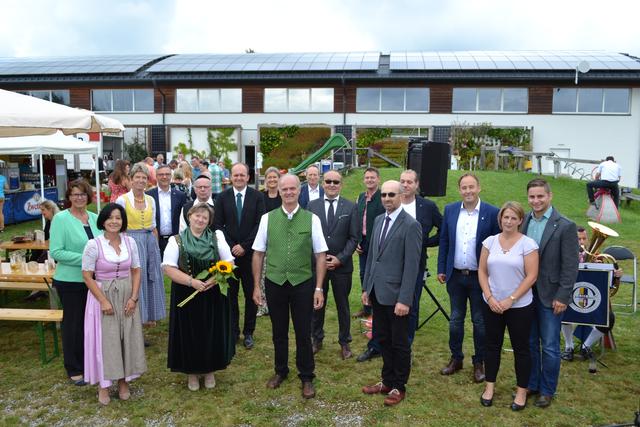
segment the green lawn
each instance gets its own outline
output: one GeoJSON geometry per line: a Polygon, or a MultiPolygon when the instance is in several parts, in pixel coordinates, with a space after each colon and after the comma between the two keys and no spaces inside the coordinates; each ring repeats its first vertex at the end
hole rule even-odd
{"type": "MultiPolygon", "coordinates": [[[[478,398],[484,386],[472,383],[469,361],[461,372],[449,377],[440,376],[439,370],[448,360],[448,324],[439,314],[417,333],[413,349],[413,362],[406,400],[394,408],[384,408],[381,397],[362,395],[361,385],[378,381],[382,359],[364,363],[339,360],[335,304],[329,296],[324,347],[316,359],[317,398],[305,401],[300,397],[300,383],[295,375],[293,334],[290,338],[290,377],[277,391],[267,390],[264,384],[274,370],[269,318],[259,318],[256,334],[256,347],[250,352],[241,347],[229,368],[216,374],[218,386],[213,390],[188,392],[184,376],[169,372],[166,366],[167,322],[145,332],[154,345],[147,349],[148,372],[132,385],[132,399],[126,403],[114,399],[108,407],[98,406],[95,387],[74,387],[67,382],[61,357],[44,367],[39,363],[37,337],[32,324],[0,321],[0,425],[96,425],[119,424],[148,425],[271,425],[304,426],[415,425],[601,425],[631,421],[639,403],[640,389],[640,366],[639,315],[618,315],[615,330],[618,352],[607,351],[603,359],[608,368],[600,366],[597,375],[588,374],[586,362],[563,363],[557,398],[549,409],[543,410],[531,406],[517,414],[508,409],[514,381],[512,353],[505,351],[493,407],[481,408],[478,398]]],[[[481,172],[482,199],[497,205],[507,200],[516,200],[526,205],[525,183],[534,176],[523,173],[481,172]]],[[[567,179],[551,180],[556,209],[585,226],[586,195],[584,183],[567,179]]],[[[623,223],[612,226],[622,235],[606,243],[625,245],[640,254],[638,222],[640,218],[640,204],[622,208],[623,223]]],[[[362,187],[362,171],[356,171],[347,178],[343,195],[353,200],[362,187]]],[[[461,172],[452,171],[449,176],[448,196],[434,199],[440,208],[457,199],[456,182],[461,172]]],[[[360,334],[360,324],[355,319],[352,323],[353,349],[356,354],[364,349],[367,340],[360,334]]],[[[24,303],[22,293],[10,293],[12,307],[46,307],[48,302],[24,303]]],[[[429,286],[448,310],[448,298],[445,287],[430,279],[429,286]]],[[[26,229],[38,227],[38,222],[9,227],[1,237],[5,239],[26,229]]],[[[351,298],[352,311],[359,309],[359,281],[356,273],[351,298]]],[[[422,317],[433,310],[434,306],[425,293],[422,302],[422,317]]],[[[630,286],[624,286],[615,298],[618,302],[630,300],[630,286]]],[[[473,353],[468,321],[464,350],[468,356],[473,353]]],[[[399,169],[385,169],[383,179],[398,179],[399,169]]],[[[436,248],[430,250],[429,269],[435,272],[436,248]]]]}

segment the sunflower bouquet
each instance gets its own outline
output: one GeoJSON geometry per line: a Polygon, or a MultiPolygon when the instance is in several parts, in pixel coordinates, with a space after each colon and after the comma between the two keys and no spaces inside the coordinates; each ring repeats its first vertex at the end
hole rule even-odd
{"type": "MultiPolygon", "coordinates": [[[[230,262],[221,260],[216,263],[212,263],[210,267],[200,272],[195,278],[199,280],[206,281],[213,277],[222,294],[227,296],[228,290],[228,279],[236,279],[233,269],[237,267],[230,262]]],[[[197,295],[201,291],[196,290],[188,297],[178,304],[178,307],[182,307],[197,295]]]]}

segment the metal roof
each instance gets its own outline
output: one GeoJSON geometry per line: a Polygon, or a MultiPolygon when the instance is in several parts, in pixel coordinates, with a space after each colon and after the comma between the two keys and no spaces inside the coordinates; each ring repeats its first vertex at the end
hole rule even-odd
{"type": "Polygon", "coordinates": [[[561,70],[575,70],[579,62],[586,61],[591,70],[640,70],[640,63],[637,59],[624,54],[601,51],[551,51],[533,50],[531,51],[452,51],[430,52],[390,52],[390,69],[394,71],[409,70],[467,71],[480,70],[486,71],[495,70],[499,71],[542,70],[546,71],[561,70]]]}

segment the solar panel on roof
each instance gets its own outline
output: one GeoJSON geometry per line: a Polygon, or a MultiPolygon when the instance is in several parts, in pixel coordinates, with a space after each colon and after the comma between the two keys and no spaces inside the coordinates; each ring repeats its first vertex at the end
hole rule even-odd
{"type": "Polygon", "coordinates": [[[44,75],[67,74],[92,74],[115,73],[133,73],[148,63],[161,57],[157,55],[112,55],[108,56],[78,57],[47,57],[25,58],[0,58],[0,75],[44,75]]]}

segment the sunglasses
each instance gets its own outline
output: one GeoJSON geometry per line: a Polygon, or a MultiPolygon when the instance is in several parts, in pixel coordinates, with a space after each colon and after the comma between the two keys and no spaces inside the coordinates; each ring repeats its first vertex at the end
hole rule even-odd
{"type": "Polygon", "coordinates": [[[391,198],[393,198],[398,194],[394,192],[390,192],[388,193],[381,193],[381,197],[384,198],[388,197],[391,198]]]}
{"type": "Polygon", "coordinates": [[[329,185],[333,184],[334,185],[340,185],[341,181],[339,180],[335,180],[328,179],[324,180],[325,184],[329,185]]]}

